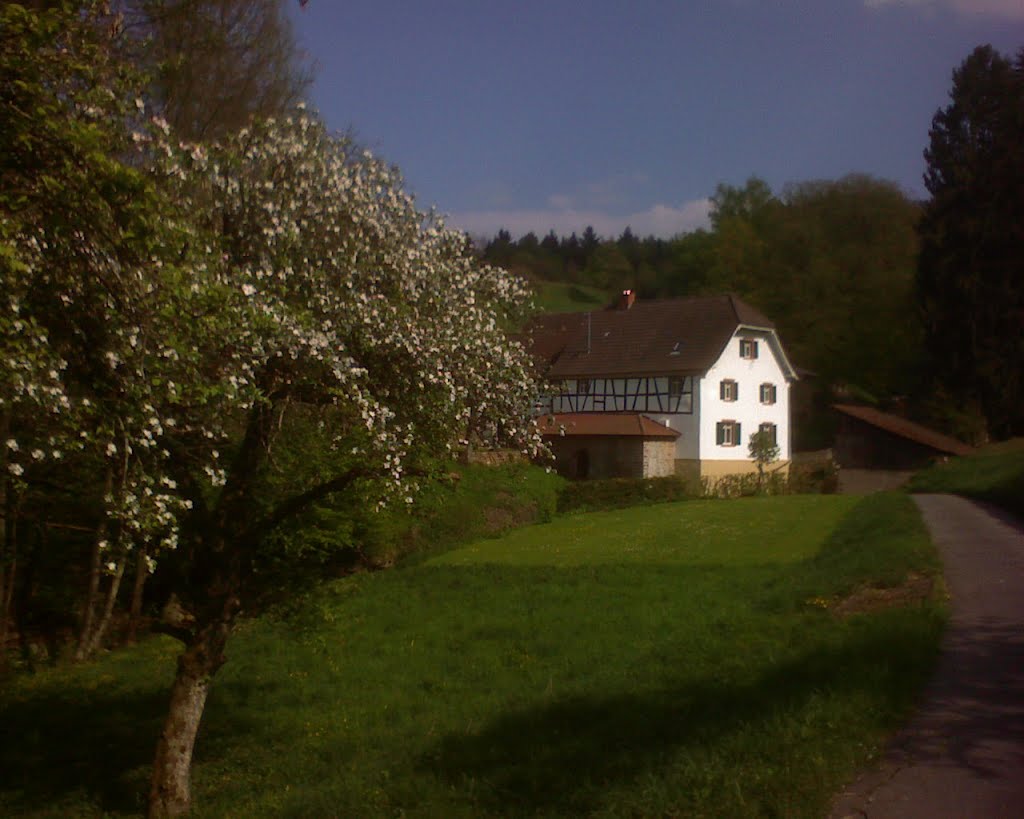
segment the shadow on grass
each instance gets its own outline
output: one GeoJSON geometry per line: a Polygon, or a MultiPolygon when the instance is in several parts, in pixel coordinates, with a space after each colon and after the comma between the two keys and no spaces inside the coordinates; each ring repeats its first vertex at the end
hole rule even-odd
{"type": "Polygon", "coordinates": [[[137,693],[63,690],[59,693],[47,692],[32,696],[0,713],[4,728],[0,746],[0,769],[3,773],[0,797],[8,807],[23,810],[53,809],[56,800],[72,799],[86,805],[114,811],[136,811],[144,809],[146,778],[168,698],[166,690],[137,693]]]}
{"type": "Polygon", "coordinates": [[[612,695],[571,697],[504,714],[474,734],[449,734],[425,753],[420,766],[453,785],[476,794],[481,806],[500,813],[589,813],[600,807],[608,790],[672,763],[675,753],[691,747],[697,753],[729,734],[747,735],[753,755],[766,732],[779,730],[766,724],[792,714],[795,722],[807,717],[799,710],[811,697],[860,690],[873,697],[890,729],[904,715],[923,683],[922,670],[930,667],[934,652],[921,632],[931,627],[921,619],[913,621],[894,619],[887,623],[878,619],[838,645],[822,646],[776,666],[742,685],[722,685],[711,679],[668,688],[612,695]],[[879,695],[879,675],[885,675],[885,703],[879,695]]]}
{"type": "MultiPolygon", "coordinates": [[[[170,679],[166,688],[127,692],[116,688],[106,691],[83,687],[24,694],[16,703],[4,703],[0,709],[0,810],[53,811],[56,805],[74,805],[87,812],[145,812],[150,768],[169,699],[170,679]]],[[[196,762],[223,752],[253,727],[257,715],[230,710],[204,720],[196,747],[196,762]]],[[[214,688],[245,701],[248,684],[234,681],[219,685],[215,680],[214,688]]]]}

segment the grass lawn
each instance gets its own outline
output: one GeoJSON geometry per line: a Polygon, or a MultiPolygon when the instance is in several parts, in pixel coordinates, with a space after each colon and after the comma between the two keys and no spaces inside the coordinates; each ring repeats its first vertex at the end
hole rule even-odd
{"type": "Polygon", "coordinates": [[[1018,438],[983,448],[973,455],[953,459],[916,474],[910,482],[911,491],[953,493],[994,503],[1014,513],[1020,517],[1024,517],[1024,438],[1018,438]]]}
{"type": "MultiPolygon", "coordinates": [[[[905,714],[932,667],[945,610],[934,602],[839,620],[826,605],[864,583],[898,583],[909,571],[934,572],[938,563],[910,499],[901,493],[867,497],[805,496],[681,503],[567,517],[461,548],[415,566],[342,579],[312,592],[285,615],[249,621],[229,646],[230,660],[215,681],[197,748],[194,789],[199,816],[819,816],[843,781],[876,752],[883,737],[905,714]]],[[[177,648],[171,640],[155,639],[86,667],[57,670],[15,680],[0,694],[0,815],[51,816],[137,813],[177,648]]]]}

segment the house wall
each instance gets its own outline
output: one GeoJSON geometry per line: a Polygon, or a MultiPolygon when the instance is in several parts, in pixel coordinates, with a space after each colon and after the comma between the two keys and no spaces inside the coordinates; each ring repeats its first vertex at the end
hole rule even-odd
{"type": "Polygon", "coordinates": [[[694,411],[692,402],[695,379],[691,376],[663,376],[616,377],[595,376],[584,378],[572,378],[564,380],[557,391],[546,400],[552,413],[594,412],[634,412],[671,414],[690,414],[694,411]]]}
{"type": "MultiPolygon", "coordinates": [[[[738,475],[758,472],[756,462],[749,460],[744,461],[728,460],[703,460],[699,462],[700,468],[700,477],[705,478],[715,479],[731,475],[738,475]]],[[[782,475],[788,475],[790,461],[777,461],[766,468],[766,474],[777,472],[782,475]]]]}
{"type": "MultiPolygon", "coordinates": [[[[764,421],[776,424],[780,461],[788,461],[791,456],[790,398],[788,384],[768,334],[738,329],[706,376],[699,380],[698,393],[700,426],[698,438],[698,456],[703,466],[707,462],[724,462],[735,474],[746,470],[736,462],[750,462],[748,448],[750,437],[764,421]],[[741,423],[740,439],[735,446],[717,445],[716,423],[727,420],[741,423]],[[743,337],[758,340],[758,358],[750,360],[740,358],[739,342],[743,337]],[[720,397],[720,381],[730,379],[738,384],[738,398],[734,401],[723,401],[720,397]],[[776,388],[776,404],[760,403],[760,387],[761,383],[773,383],[776,388]]],[[[727,467],[708,467],[716,470],[727,467]]]]}
{"type": "Polygon", "coordinates": [[[663,414],[651,412],[645,413],[649,418],[681,433],[674,443],[675,459],[679,460],[690,459],[699,459],[700,407],[699,378],[693,378],[694,387],[693,402],[694,410],[692,414],[663,414]]]}

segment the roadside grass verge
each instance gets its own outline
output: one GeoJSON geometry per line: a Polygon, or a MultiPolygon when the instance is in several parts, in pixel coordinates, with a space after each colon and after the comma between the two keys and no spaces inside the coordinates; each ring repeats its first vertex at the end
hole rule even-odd
{"type": "MultiPolygon", "coordinates": [[[[833,792],[872,756],[905,715],[932,669],[945,611],[936,601],[843,619],[815,601],[836,599],[865,584],[898,583],[909,572],[932,572],[938,564],[909,497],[896,494],[866,497],[804,496],[682,503],[561,518],[444,554],[419,565],[340,579],[308,593],[288,616],[249,621],[229,646],[231,659],[214,683],[194,763],[198,816],[496,816],[821,816],[833,792]]],[[[51,671],[17,681],[1,694],[0,814],[46,816],[129,814],[141,810],[147,768],[173,668],[173,644],[162,639],[113,654],[92,666],[51,671]]]]}
{"type": "Polygon", "coordinates": [[[950,493],[991,502],[1024,519],[1024,438],[1018,438],[984,448],[974,455],[955,458],[913,475],[908,488],[913,492],[940,493],[950,493]]]}

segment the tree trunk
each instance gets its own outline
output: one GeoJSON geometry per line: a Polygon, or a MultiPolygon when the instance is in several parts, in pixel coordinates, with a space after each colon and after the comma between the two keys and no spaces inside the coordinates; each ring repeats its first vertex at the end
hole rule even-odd
{"type": "Polygon", "coordinates": [[[0,414],[0,515],[3,519],[0,523],[0,670],[5,670],[8,664],[7,651],[7,642],[11,611],[11,600],[13,595],[8,593],[9,588],[13,593],[16,569],[16,560],[11,551],[12,542],[9,536],[9,528],[13,523],[8,502],[8,449],[6,443],[9,432],[9,415],[3,410],[0,414]]]}
{"type": "Polygon", "coordinates": [[[219,620],[199,630],[179,658],[177,672],[172,688],[169,708],[157,747],[150,788],[148,816],[152,819],[181,816],[189,812],[191,805],[190,775],[191,763],[196,738],[212,678],[225,660],[223,652],[237,607],[237,600],[230,600],[225,603],[223,615],[219,620]]]}
{"type": "MultiPolygon", "coordinates": [[[[12,604],[16,582],[17,568],[17,557],[14,551],[14,542],[8,531],[1,535],[4,539],[3,548],[0,552],[0,671],[6,670],[8,666],[8,658],[7,645],[10,629],[12,613],[12,604]]],[[[6,519],[1,528],[6,530],[8,525],[6,519]]]]}
{"type": "Polygon", "coordinates": [[[110,579],[110,583],[108,587],[101,618],[87,640],[84,652],[85,659],[91,657],[100,647],[110,622],[124,572],[127,556],[123,554],[118,563],[114,574],[110,579]]]}
{"type": "Polygon", "coordinates": [[[144,589],[148,574],[148,567],[146,559],[146,548],[139,548],[137,555],[134,581],[129,613],[129,621],[127,639],[128,643],[136,643],[141,618],[144,595],[144,589]]]}
{"type": "MultiPolygon", "coordinates": [[[[102,517],[95,534],[91,556],[88,586],[77,647],[73,657],[76,662],[86,659],[88,655],[87,649],[92,637],[102,571],[102,544],[107,536],[107,509],[106,504],[102,512],[102,517]]],[[[112,466],[108,464],[104,484],[104,498],[109,497],[113,488],[114,471],[112,466]]]]}

